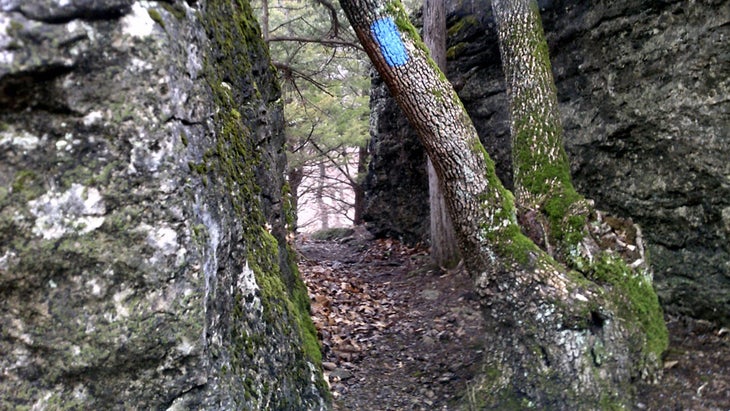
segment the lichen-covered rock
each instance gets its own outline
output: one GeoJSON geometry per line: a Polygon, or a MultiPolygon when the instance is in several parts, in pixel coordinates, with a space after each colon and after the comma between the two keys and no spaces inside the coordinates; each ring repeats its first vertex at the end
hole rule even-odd
{"type": "Polygon", "coordinates": [[[277,85],[261,35],[247,1],[152,2],[125,0],[67,1],[13,0],[0,2],[0,370],[0,409],[327,409],[327,391],[321,378],[319,349],[309,315],[307,295],[285,242],[288,207],[285,195],[282,112],[277,85]]]}
{"type": "MultiPolygon", "coordinates": [[[[596,200],[597,207],[631,218],[641,226],[651,254],[657,291],[667,311],[730,323],[730,146],[728,104],[730,63],[722,43],[728,35],[729,2],[714,0],[690,3],[678,1],[652,2],[629,0],[593,3],[566,1],[539,1],[556,79],[565,134],[565,144],[570,157],[575,184],[583,194],[596,200]]],[[[496,164],[499,177],[509,186],[511,181],[509,126],[503,77],[489,0],[459,4],[454,3],[449,13],[448,73],[496,164]]],[[[425,175],[412,179],[413,174],[395,175],[385,184],[379,183],[388,164],[372,162],[366,201],[372,227],[388,227],[389,233],[423,242],[428,235],[426,226],[401,225],[389,209],[398,203],[411,213],[406,221],[428,221],[428,212],[420,198],[409,193],[428,190],[425,175]],[[389,187],[410,187],[406,198],[389,187]]],[[[400,116],[387,111],[373,116],[379,127],[375,136],[373,158],[390,158],[402,148],[419,145],[412,133],[400,130],[400,124],[381,120],[400,116]]],[[[404,169],[425,168],[419,151],[398,167],[404,169]]]]}

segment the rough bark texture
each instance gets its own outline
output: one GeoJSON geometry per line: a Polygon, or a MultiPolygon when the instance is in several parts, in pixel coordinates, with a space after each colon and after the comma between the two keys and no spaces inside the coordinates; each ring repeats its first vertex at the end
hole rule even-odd
{"type": "Polygon", "coordinates": [[[553,256],[565,261],[571,259],[568,254],[580,240],[588,216],[577,213],[579,208],[591,214],[590,208],[578,204],[583,201],[573,188],[567,156],[563,147],[563,132],[559,116],[557,95],[551,69],[548,47],[545,39],[537,3],[529,0],[502,1],[494,0],[493,5],[509,105],[514,188],[517,216],[525,234],[553,256]]]}
{"type": "MultiPolygon", "coordinates": [[[[727,182],[730,141],[728,134],[728,73],[730,64],[721,44],[730,20],[730,3],[722,1],[666,2],[627,0],[589,3],[564,0],[539,1],[558,89],[560,111],[573,177],[578,191],[595,200],[598,207],[632,219],[642,227],[652,261],[657,291],[666,310],[730,324],[730,210],[730,186],[727,182]]],[[[449,44],[449,75],[497,166],[498,176],[510,188],[512,184],[510,133],[505,84],[489,0],[459,4],[453,3],[448,16],[449,44]]],[[[397,157],[399,170],[415,170],[424,161],[418,156],[403,156],[403,147],[421,149],[414,135],[397,120],[401,117],[391,100],[386,99],[376,77],[371,99],[376,112],[370,116],[374,125],[373,156],[367,180],[367,217],[374,232],[422,242],[429,231],[411,222],[427,218],[418,193],[427,191],[427,178],[418,174],[388,175],[387,163],[397,157]],[[394,218],[390,214],[395,205],[411,212],[394,218]]]]}
{"type": "MultiPolygon", "coordinates": [[[[392,10],[389,14],[373,2],[357,2],[341,1],[342,5],[348,15],[358,37],[379,71],[385,78],[391,93],[419,133],[431,137],[422,141],[426,146],[444,190],[449,208],[467,216],[480,215],[479,206],[468,200],[471,196],[484,195],[493,198],[498,197],[497,187],[488,186],[484,173],[487,166],[483,157],[474,155],[473,148],[479,145],[475,131],[470,121],[454,103],[456,95],[444,77],[439,78],[434,75],[435,62],[426,59],[427,52],[423,43],[415,43],[411,40],[402,45],[406,54],[407,64],[393,65],[387,61],[388,55],[380,51],[381,43],[375,42],[370,26],[377,22],[389,22],[387,29],[398,30],[393,16],[401,11],[401,3],[391,3],[392,10]]],[[[404,16],[399,15],[398,24],[409,24],[404,16]]],[[[477,220],[472,218],[466,223],[476,228],[477,220]]],[[[470,250],[480,247],[470,238],[470,250]]],[[[480,254],[472,254],[472,258],[481,260],[480,254]]],[[[389,34],[399,35],[397,31],[389,34]]],[[[486,264],[474,263],[482,266],[486,264]]]]}
{"type": "Polygon", "coordinates": [[[23,0],[0,3],[0,351],[0,409],[325,409],[327,394],[319,369],[319,349],[309,315],[307,296],[285,241],[288,210],[283,177],[285,166],[282,108],[267,52],[247,1],[143,2],[124,0],[61,2],[23,0]]]}
{"type": "Polygon", "coordinates": [[[487,409],[521,409],[529,406],[544,409],[600,409],[628,407],[632,399],[631,382],[637,378],[651,377],[656,370],[659,355],[666,346],[666,331],[650,280],[641,275],[634,275],[622,261],[606,254],[586,263],[585,276],[568,270],[539,249],[521,233],[517,223],[512,196],[497,179],[493,163],[480,144],[475,129],[450,85],[430,59],[399,3],[378,4],[367,0],[342,0],[341,4],[365,49],[396,100],[417,131],[439,177],[449,212],[452,217],[466,267],[473,274],[490,332],[486,335],[484,373],[473,386],[470,406],[487,409]],[[631,282],[631,288],[620,286],[631,282]]]}
{"type": "MultiPolygon", "coordinates": [[[[457,265],[460,259],[453,224],[447,212],[444,198],[439,186],[439,181],[430,159],[427,159],[427,165],[429,184],[430,247],[431,257],[436,265],[447,268],[451,268],[457,265]]],[[[444,73],[446,69],[446,8],[443,0],[425,0],[423,5],[424,25],[424,43],[429,50],[432,58],[444,73]]]]}
{"type": "Polygon", "coordinates": [[[546,43],[536,3],[521,0],[513,1],[492,0],[497,27],[503,71],[505,75],[510,116],[514,193],[516,201],[521,208],[540,210],[555,191],[565,191],[562,186],[570,183],[570,176],[559,171],[569,171],[568,162],[562,142],[562,129],[559,116],[557,96],[546,43]]]}

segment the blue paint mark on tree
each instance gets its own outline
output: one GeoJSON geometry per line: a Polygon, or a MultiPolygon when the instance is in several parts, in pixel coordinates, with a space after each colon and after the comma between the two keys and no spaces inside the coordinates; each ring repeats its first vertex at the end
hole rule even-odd
{"type": "Polygon", "coordinates": [[[404,65],[408,60],[408,55],[404,45],[401,39],[400,34],[392,18],[386,17],[375,21],[371,26],[371,33],[379,45],[381,53],[389,66],[394,67],[404,65]]]}

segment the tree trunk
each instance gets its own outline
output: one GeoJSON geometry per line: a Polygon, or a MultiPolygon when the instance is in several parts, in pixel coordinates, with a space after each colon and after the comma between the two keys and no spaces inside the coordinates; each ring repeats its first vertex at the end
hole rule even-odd
{"type": "Polygon", "coordinates": [[[321,161],[318,165],[318,175],[317,188],[315,194],[315,198],[320,219],[321,228],[322,230],[329,229],[329,208],[324,199],[324,193],[326,177],[327,177],[324,161],[321,161]]]}
{"type": "Polygon", "coordinates": [[[269,9],[268,0],[262,0],[262,7],[261,28],[264,42],[268,44],[270,35],[269,32],[269,9]]]}
{"type": "Polygon", "coordinates": [[[518,218],[526,235],[553,255],[557,253],[566,258],[570,243],[582,237],[582,231],[587,216],[568,212],[568,205],[576,203],[575,209],[589,209],[578,204],[583,200],[573,187],[569,173],[569,163],[563,145],[562,137],[563,133],[559,115],[557,96],[546,43],[536,2],[528,0],[493,0],[493,11],[497,22],[499,43],[506,83],[510,110],[515,200],[518,210],[518,218]],[[564,219],[568,213],[572,215],[571,222],[564,219]]]}
{"type": "MultiPolygon", "coordinates": [[[[430,225],[431,258],[434,264],[444,268],[452,268],[458,264],[460,258],[453,225],[447,211],[444,197],[439,185],[439,180],[430,158],[427,158],[427,165],[429,184],[430,225]]],[[[425,0],[423,8],[424,28],[424,41],[430,52],[432,58],[444,74],[446,70],[446,13],[444,0],[425,0]]]]}
{"type": "Polygon", "coordinates": [[[289,228],[293,231],[292,232],[296,233],[298,229],[297,218],[299,210],[299,188],[303,180],[304,176],[304,171],[303,167],[291,167],[288,171],[288,181],[290,190],[291,206],[295,214],[294,219],[293,227],[289,228]]]}
{"type": "Polygon", "coordinates": [[[369,156],[369,153],[367,144],[363,144],[358,148],[358,152],[357,175],[352,186],[354,193],[354,216],[353,221],[354,225],[359,225],[364,223],[363,219],[365,207],[365,194],[362,182],[362,176],[364,176],[367,171],[367,164],[369,156]]]}
{"type": "MultiPolygon", "coordinates": [[[[512,194],[505,189],[496,176],[493,163],[479,141],[476,131],[452,87],[430,57],[399,2],[389,2],[385,6],[372,0],[339,0],[357,36],[396,100],[418,133],[438,175],[466,268],[474,278],[489,332],[485,337],[485,361],[483,373],[472,385],[468,397],[472,407],[487,409],[611,409],[630,408],[632,404],[632,380],[652,375],[666,343],[666,332],[657,300],[647,276],[634,271],[616,255],[599,251],[591,236],[586,216],[593,215],[587,201],[566,194],[571,190],[545,193],[546,203],[565,212],[559,223],[549,227],[565,245],[564,255],[575,254],[570,269],[554,259],[520,231],[512,194]]],[[[542,165],[524,168],[526,173],[540,172],[542,165]]],[[[542,137],[536,136],[538,143],[528,149],[540,151],[542,137]]],[[[537,7],[530,2],[529,12],[536,16],[537,7]]],[[[525,35],[543,36],[542,31],[534,31],[525,35]]],[[[531,70],[519,74],[529,79],[531,70]]]]}

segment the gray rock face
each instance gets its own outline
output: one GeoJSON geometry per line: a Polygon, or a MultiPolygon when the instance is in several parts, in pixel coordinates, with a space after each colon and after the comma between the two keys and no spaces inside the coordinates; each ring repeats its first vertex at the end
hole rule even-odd
{"type": "Polygon", "coordinates": [[[426,154],[415,133],[393,99],[379,76],[375,74],[372,79],[372,85],[370,99],[370,131],[371,137],[369,150],[372,154],[367,175],[363,183],[366,192],[364,220],[369,231],[376,235],[396,238],[411,244],[426,241],[429,228],[428,211],[429,213],[428,177],[426,166],[426,154]]]}
{"type": "MultiPolygon", "coordinates": [[[[723,1],[683,2],[642,2],[627,0],[616,2],[539,1],[550,48],[565,131],[565,144],[570,157],[575,182],[580,192],[596,200],[598,207],[633,219],[642,227],[652,255],[657,290],[667,311],[730,323],[730,148],[729,59],[726,44],[730,19],[730,3],[723,1]]],[[[498,51],[489,2],[482,0],[456,6],[449,12],[449,74],[497,166],[499,175],[508,187],[511,183],[508,115],[498,51]]],[[[399,198],[397,192],[385,193],[388,187],[410,187],[411,192],[428,189],[426,177],[410,180],[411,173],[399,180],[394,169],[386,186],[377,183],[367,186],[370,224],[405,238],[427,239],[427,226],[401,225],[385,211],[395,206],[394,202],[414,213],[409,219],[427,221],[428,215],[420,197],[399,198]]],[[[390,128],[376,134],[374,158],[391,156],[397,147],[417,145],[415,141],[402,138],[413,134],[399,130],[398,123],[389,122],[390,128]]],[[[398,167],[416,169],[422,166],[421,154],[415,154],[409,164],[398,167]]],[[[377,176],[386,174],[378,168],[390,165],[374,161],[370,173],[377,176]]],[[[402,117],[395,113],[373,114],[377,124],[383,123],[379,116],[402,117]]]]}
{"type": "Polygon", "coordinates": [[[328,393],[322,380],[316,334],[309,318],[307,295],[285,242],[288,205],[284,192],[283,120],[278,88],[256,22],[247,3],[212,0],[168,3],[124,0],[64,1],[0,1],[0,370],[0,409],[326,409],[328,393]]]}

